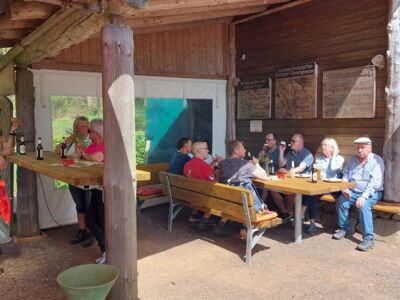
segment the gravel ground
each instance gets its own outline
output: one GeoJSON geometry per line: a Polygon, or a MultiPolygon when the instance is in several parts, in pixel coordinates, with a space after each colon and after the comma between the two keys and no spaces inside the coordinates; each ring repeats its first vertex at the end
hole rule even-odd
{"type": "MultiPolygon", "coordinates": [[[[249,269],[242,259],[245,249],[245,244],[238,234],[239,226],[230,224],[233,234],[230,238],[218,237],[211,233],[202,233],[196,230],[195,226],[186,222],[190,213],[187,209],[175,220],[172,234],[166,231],[166,218],[169,207],[165,205],[144,210],[138,220],[138,247],[139,299],[317,299],[400,299],[400,249],[396,246],[377,241],[374,249],[365,253],[354,250],[361,237],[358,233],[353,238],[340,241],[331,240],[332,229],[319,228],[318,234],[311,236],[304,236],[303,242],[299,244],[292,243],[294,230],[290,224],[268,230],[253,251],[253,265],[249,269]]],[[[0,299],[67,299],[55,281],[57,274],[69,267],[92,262],[99,254],[97,246],[86,248],[69,244],[69,239],[77,229],[76,225],[61,228],[46,230],[49,238],[27,244],[18,244],[10,243],[2,246],[3,253],[0,257],[0,263],[5,269],[5,273],[0,276],[0,299]]]]}

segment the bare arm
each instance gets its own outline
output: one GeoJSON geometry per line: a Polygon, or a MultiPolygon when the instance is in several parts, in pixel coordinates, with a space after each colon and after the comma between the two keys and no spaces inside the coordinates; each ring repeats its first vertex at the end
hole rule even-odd
{"type": "Polygon", "coordinates": [[[286,148],[286,146],[284,145],[279,145],[279,156],[278,163],[280,168],[283,168],[286,164],[286,159],[284,157],[284,152],[286,148]]]}

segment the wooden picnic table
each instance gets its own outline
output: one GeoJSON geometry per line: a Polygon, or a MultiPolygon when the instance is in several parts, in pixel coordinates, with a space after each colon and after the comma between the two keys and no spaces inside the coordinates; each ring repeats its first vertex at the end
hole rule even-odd
{"type": "Polygon", "coordinates": [[[301,214],[302,202],[302,195],[319,195],[336,192],[340,191],[344,189],[356,187],[356,184],[342,181],[340,182],[328,182],[320,180],[316,183],[312,183],[310,178],[293,178],[285,177],[285,179],[279,180],[261,180],[257,179],[253,180],[255,185],[259,188],[263,188],[279,192],[288,193],[295,193],[295,242],[298,243],[302,241],[302,218],[301,214]]]}
{"type": "MultiPolygon", "coordinates": [[[[103,164],[81,160],[80,163],[67,166],[63,166],[62,160],[58,154],[50,151],[44,151],[44,160],[36,160],[36,152],[29,152],[25,155],[13,154],[6,157],[11,162],[19,166],[35,172],[67,183],[78,187],[91,186],[101,186],[103,183],[103,164]]],[[[137,181],[151,180],[151,172],[140,170],[136,170],[137,181]]]]}

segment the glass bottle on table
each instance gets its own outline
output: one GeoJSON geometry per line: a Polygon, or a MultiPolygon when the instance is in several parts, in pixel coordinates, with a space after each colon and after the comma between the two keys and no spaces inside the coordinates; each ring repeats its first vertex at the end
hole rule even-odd
{"type": "Polygon", "coordinates": [[[66,154],[66,150],[67,146],[66,144],[65,137],[62,137],[61,148],[60,146],[61,155],[61,159],[65,159],[67,158],[66,154]]]}
{"type": "Polygon", "coordinates": [[[295,164],[293,160],[291,163],[290,176],[291,178],[295,178],[295,164]]]}
{"type": "Polygon", "coordinates": [[[21,136],[20,139],[19,150],[19,154],[21,155],[25,155],[26,153],[26,147],[25,143],[24,136],[21,136]]]}
{"type": "Polygon", "coordinates": [[[36,150],[36,156],[37,160],[42,160],[44,159],[43,148],[42,141],[40,137],[39,136],[36,150]]]}
{"type": "Polygon", "coordinates": [[[269,174],[271,174],[271,175],[275,173],[275,170],[273,160],[271,159],[268,165],[269,174]]]}

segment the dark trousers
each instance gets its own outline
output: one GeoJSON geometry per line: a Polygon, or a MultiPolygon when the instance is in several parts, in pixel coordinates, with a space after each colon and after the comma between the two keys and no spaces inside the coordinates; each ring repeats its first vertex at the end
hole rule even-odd
{"type": "Polygon", "coordinates": [[[86,224],[88,228],[94,236],[98,242],[99,247],[101,252],[105,252],[105,234],[104,230],[105,226],[104,206],[103,199],[103,192],[97,189],[92,189],[92,195],[91,199],[86,215],[86,224]]]}

